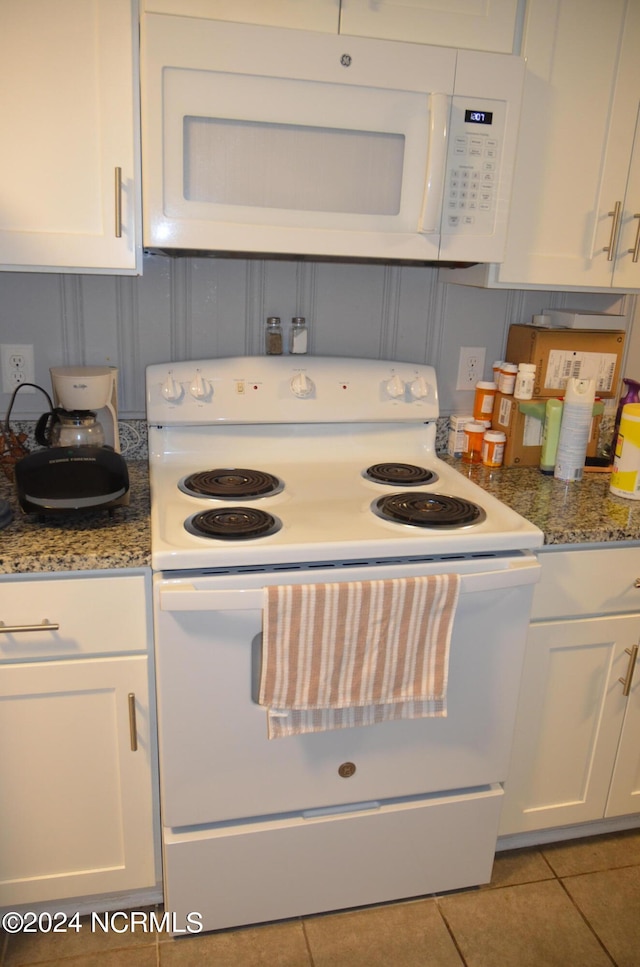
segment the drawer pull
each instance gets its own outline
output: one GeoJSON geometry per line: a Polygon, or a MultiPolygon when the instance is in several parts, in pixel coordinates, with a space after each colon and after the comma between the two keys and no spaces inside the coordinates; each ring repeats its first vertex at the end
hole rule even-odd
{"type": "Polygon", "coordinates": [[[121,167],[115,167],[115,220],[114,233],[116,238],[122,238],[122,171],[121,167]]]}
{"type": "Polygon", "coordinates": [[[630,691],[635,669],[638,652],[638,644],[636,644],[631,648],[626,648],[624,652],[630,656],[628,665],[627,672],[624,678],[619,678],[619,682],[623,685],[623,696],[628,698],[630,691]]]}
{"type": "Polygon", "coordinates": [[[42,623],[38,624],[12,625],[6,625],[0,620],[0,634],[28,633],[44,631],[55,631],[59,630],[59,624],[48,621],[48,619],[44,619],[42,623]]]}
{"type": "Polygon", "coordinates": [[[132,752],[136,752],[138,748],[136,713],[135,693],[128,693],[129,726],[130,732],[130,747],[132,752]]]}
{"type": "Polygon", "coordinates": [[[634,247],[630,249],[628,249],[628,253],[633,255],[632,262],[637,263],[640,257],[640,213],[635,213],[633,216],[634,219],[638,219],[638,223],[634,247]]]}

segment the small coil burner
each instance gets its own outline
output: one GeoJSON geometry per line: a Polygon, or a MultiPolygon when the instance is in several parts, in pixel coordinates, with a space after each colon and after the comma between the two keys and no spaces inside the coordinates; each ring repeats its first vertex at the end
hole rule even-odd
{"type": "Polygon", "coordinates": [[[417,486],[436,482],[438,478],[436,473],[425,468],[410,464],[390,462],[372,465],[365,470],[363,476],[378,483],[409,486],[417,486]]]}
{"type": "Polygon", "coordinates": [[[486,516],[484,510],[473,502],[455,497],[424,492],[391,494],[377,499],[372,506],[373,512],[385,520],[427,528],[454,528],[482,522],[486,516]]]}
{"type": "Polygon", "coordinates": [[[191,474],[178,483],[179,489],[191,496],[224,499],[254,498],[271,496],[283,490],[284,486],[283,482],[271,474],[258,470],[239,468],[217,468],[191,474]]]}
{"type": "Polygon", "coordinates": [[[201,512],[186,520],[184,525],[186,530],[193,535],[232,541],[239,541],[268,536],[277,532],[282,526],[281,521],[273,516],[261,510],[249,507],[235,507],[231,508],[222,508],[201,512]]]}

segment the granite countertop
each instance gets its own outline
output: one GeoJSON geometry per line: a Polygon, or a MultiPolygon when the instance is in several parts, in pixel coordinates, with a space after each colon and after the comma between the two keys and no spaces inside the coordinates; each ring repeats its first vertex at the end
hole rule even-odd
{"type": "Polygon", "coordinates": [[[151,564],[148,466],[146,460],[127,460],[130,482],[130,506],[113,508],[111,513],[106,510],[84,511],[70,514],[48,515],[25,514],[18,504],[13,484],[0,472],[0,499],[8,500],[13,511],[13,521],[0,530],[0,574],[6,574],[145,567],[151,564]]]}
{"type": "Polygon", "coordinates": [[[448,463],[540,528],[544,532],[546,545],[599,543],[604,542],[640,542],[640,501],[618,497],[609,492],[611,474],[607,472],[586,472],[581,482],[567,483],[543,474],[536,468],[503,468],[492,470],[481,465],[468,466],[458,459],[443,457],[448,463]]]}
{"type": "MultiPolygon", "coordinates": [[[[112,510],[41,516],[24,514],[18,504],[12,484],[0,473],[0,499],[8,500],[14,513],[12,522],[0,531],[0,574],[73,571],[147,567],[151,565],[148,465],[146,459],[127,460],[131,489],[130,505],[112,510]]],[[[587,544],[610,542],[640,542],[640,502],[614,496],[609,491],[610,473],[586,473],[582,482],[568,484],[542,474],[535,468],[503,468],[492,470],[481,465],[468,466],[458,459],[443,455],[444,460],[477,484],[535,524],[545,533],[545,545],[587,544]]]]}

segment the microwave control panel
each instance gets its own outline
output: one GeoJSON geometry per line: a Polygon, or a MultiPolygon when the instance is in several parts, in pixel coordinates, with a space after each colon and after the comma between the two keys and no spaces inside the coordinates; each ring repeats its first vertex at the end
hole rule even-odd
{"type": "Polygon", "coordinates": [[[505,119],[505,102],[481,98],[465,98],[457,96],[452,99],[449,140],[443,200],[442,232],[451,235],[491,235],[494,231],[500,198],[500,161],[505,119]]]}

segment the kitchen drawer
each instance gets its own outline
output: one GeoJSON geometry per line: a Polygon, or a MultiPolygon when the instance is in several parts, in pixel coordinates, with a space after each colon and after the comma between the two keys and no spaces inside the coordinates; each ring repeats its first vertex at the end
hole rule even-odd
{"type": "Polygon", "coordinates": [[[635,586],[636,580],[640,580],[640,547],[602,549],[541,552],[540,557],[542,567],[541,578],[534,590],[532,621],[564,617],[611,614],[640,611],[640,587],[635,586]]]}
{"type": "Polygon", "coordinates": [[[174,911],[178,929],[185,929],[190,911],[200,911],[205,931],[382,902],[478,885],[489,881],[493,863],[498,822],[503,793],[498,785],[460,794],[440,795],[379,804],[362,804],[359,812],[321,811],[235,826],[231,824],[179,834],[165,830],[165,908],[174,911]]]}
{"type": "Polygon", "coordinates": [[[121,576],[37,578],[0,581],[0,623],[0,661],[40,660],[138,652],[148,651],[149,627],[144,574],[121,576]],[[57,629],[47,630],[46,623],[57,625],[57,629]]]}

